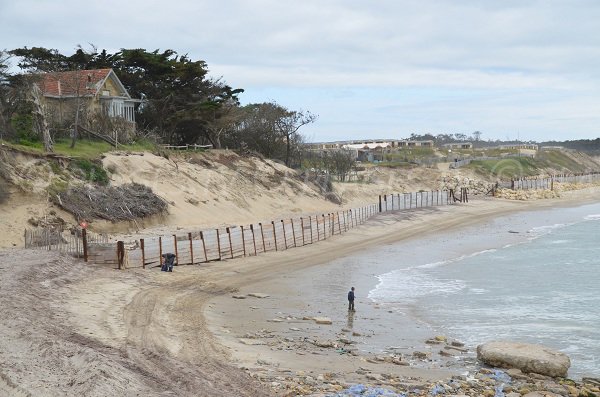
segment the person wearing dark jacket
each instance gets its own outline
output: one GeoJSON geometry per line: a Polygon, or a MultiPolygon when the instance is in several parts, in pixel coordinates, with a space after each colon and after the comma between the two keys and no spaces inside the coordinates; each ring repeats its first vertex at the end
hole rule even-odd
{"type": "Polygon", "coordinates": [[[171,253],[166,253],[162,255],[162,262],[161,271],[163,271],[172,272],[173,270],[174,261],[176,257],[177,256],[171,253]]]}
{"type": "Polygon", "coordinates": [[[354,306],[354,301],[355,297],[354,292],[355,288],[353,287],[351,287],[351,289],[348,293],[348,300],[349,304],[348,309],[350,311],[355,311],[354,306]]]}

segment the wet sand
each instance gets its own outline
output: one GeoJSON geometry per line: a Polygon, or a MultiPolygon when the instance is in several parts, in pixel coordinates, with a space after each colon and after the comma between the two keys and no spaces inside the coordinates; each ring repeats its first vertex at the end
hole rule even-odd
{"type": "Polygon", "coordinates": [[[378,283],[377,276],[397,268],[401,262],[423,264],[452,259],[479,251],[522,241],[528,229],[548,223],[544,211],[523,213],[563,206],[574,206],[596,201],[597,188],[566,195],[563,199],[523,202],[482,199],[455,206],[384,215],[353,231],[325,242],[279,254],[279,258],[263,258],[267,261],[279,261],[281,268],[288,271],[275,272],[269,278],[245,285],[235,292],[212,300],[206,313],[212,332],[230,349],[238,363],[263,380],[272,380],[279,373],[308,373],[316,377],[333,372],[347,383],[369,383],[368,374],[394,372],[417,383],[433,381],[472,370],[477,366],[474,350],[476,346],[453,347],[451,338],[435,345],[431,339],[442,336],[439,331],[419,320],[419,309],[404,304],[382,305],[372,301],[367,295],[378,283]],[[373,252],[385,255],[390,244],[401,245],[407,254],[400,258],[392,258],[384,264],[372,260],[373,252]],[[350,286],[356,286],[356,313],[348,313],[346,295],[350,286]],[[332,325],[317,325],[310,317],[329,317],[332,325]],[[289,262],[298,262],[299,258],[303,262],[302,269],[293,270],[289,262]],[[254,292],[268,294],[264,299],[246,295],[254,292]],[[398,358],[402,363],[390,363],[390,357],[398,358]],[[286,258],[292,251],[294,258],[286,258]]]}

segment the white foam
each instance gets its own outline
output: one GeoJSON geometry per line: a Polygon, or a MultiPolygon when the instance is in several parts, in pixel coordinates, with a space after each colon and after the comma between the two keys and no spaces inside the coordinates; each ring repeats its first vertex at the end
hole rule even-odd
{"type": "Polygon", "coordinates": [[[395,270],[391,272],[378,276],[379,282],[377,286],[369,292],[368,298],[378,303],[404,303],[413,302],[418,298],[434,294],[438,295],[453,294],[463,289],[467,286],[463,280],[441,279],[437,279],[433,276],[422,272],[413,270],[408,272],[395,270]]]}
{"type": "Polygon", "coordinates": [[[469,289],[469,291],[474,294],[484,294],[488,292],[486,289],[478,288],[473,288],[469,289]]]}
{"type": "Polygon", "coordinates": [[[541,226],[535,227],[529,230],[528,233],[532,233],[538,235],[542,235],[550,233],[554,230],[568,226],[568,224],[560,223],[558,224],[541,226]]]}
{"type": "Polygon", "coordinates": [[[427,269],[434,268],[452,263],[458,262],[470,258],[475,257],[482,254],[487,253],[496,252],[498,249],[485,249],[487,250],[478,251],[474,253],[462,255],[458,257],[442,261],[435,262],[417,266],[415,268],[427,269]]]}
{"type": "Polygon", "coordinates": [[[600,220],[600,214],[592,214],[584,217],[584,220],[600,220]]]}

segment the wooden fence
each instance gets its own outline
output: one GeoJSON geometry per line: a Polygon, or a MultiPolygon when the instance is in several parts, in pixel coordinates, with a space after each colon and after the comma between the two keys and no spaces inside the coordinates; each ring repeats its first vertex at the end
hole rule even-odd
{"type": "MultiPolygon", "coordinates": [[[[126,245],[122,242],[118,242],[116,247],[112,243],[112,258],[117,258],[119,268],[151,267],[160,266],[162,254],[173,253],[176,257],[175,261],[176,265],[195,264],[247,256],[253,256],[272,251],[280,251],[316,243],[346,232],[362,224],[377,213],[391,211],[407,210],[451,204],[460,200],[450,191],[421,191],[423,192],[393,194],[380,196],[379,203],[352,209],[285,219],[280,219],[246,225],[212,229],[188,233],[182,236],[177,234],[141,239],[133,244],[126,245]]],[[[466,188],[464,194],[466,199],[466,188]]]]}
{"type": "Polygon", "coordinates": [[[184,145],[161,145],[164,149],[177,150],[191,150],[208,149],[212,149],[214,145],[200,145],[196,144],[190,145],[191,144],[188,144],[184,145]]]}
{"type": "Polygon", "coordinates": [[[114,245],[109,243],[107,235],[93,233],[84,229],[78,230],[74,233],[58,228],[44,228],[32,230],[25,228],[24,237],[25,248],[43,250],[56,251],[74,256],[83,259],[87,262],[90,256],[93,256],[99,246],[114,245]]]}
{"type": "Polygon", "coordinates": [[[593,173],[570,174],[561,174],[543,178],[538,177],[522,178],[513,179],[499,183],[500,186],[514,190],[522,190],[545,189],[553,190],[553,185],[555,182],[562,183],[574,183],[578,184],[600,182],[600,172],[591,172],[593,173]]]}

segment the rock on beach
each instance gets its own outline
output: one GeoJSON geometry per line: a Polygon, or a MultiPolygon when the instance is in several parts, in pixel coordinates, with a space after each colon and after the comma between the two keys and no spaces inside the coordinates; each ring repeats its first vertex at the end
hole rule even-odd
{"type": "Polygon", "coordinates": [[[570,361],[569,357],[562,353],[541,345],[529,344],[510,342],[493,341],[477,346],[477,356],[480,361],[492,366],[508,368],[517,368],[524,372],[532,372],[553,377],[566,377],[570,365],[570,361]]]}

